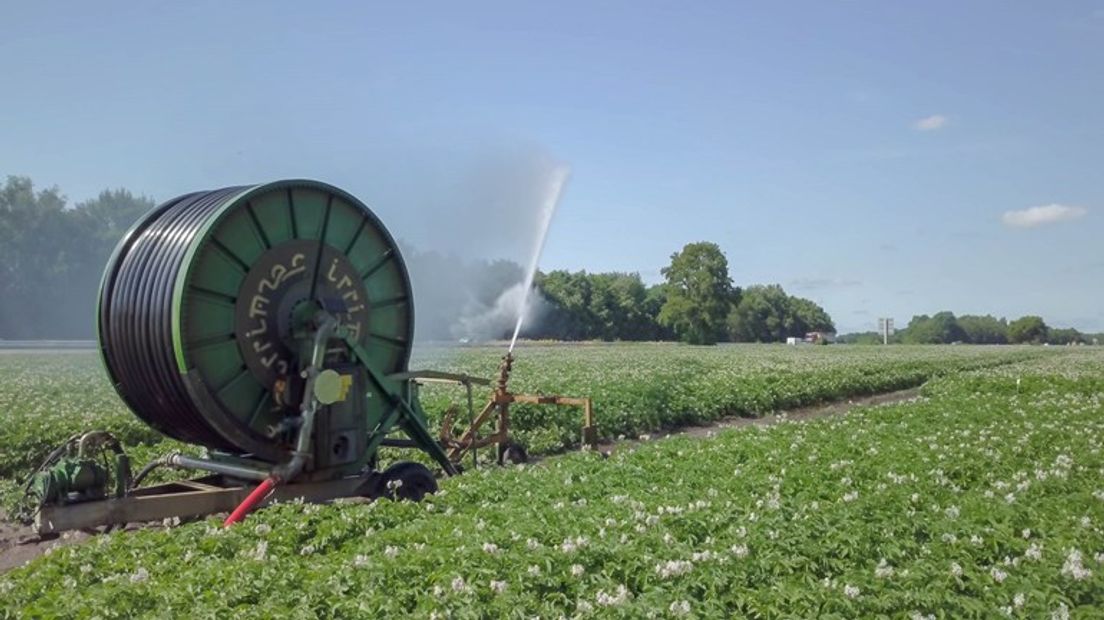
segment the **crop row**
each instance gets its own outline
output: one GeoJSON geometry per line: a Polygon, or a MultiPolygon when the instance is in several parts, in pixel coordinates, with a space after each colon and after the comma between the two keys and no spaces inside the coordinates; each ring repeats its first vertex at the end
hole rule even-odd
{"type": "MultiPolygon", "coordinates": [[[[522,348],[517,354],[511,387],[514,391],[592,397],[601,436],[611,438],[711,422],[726,416],[757,416],[776,411],[914,387],[935,376],[971,369],[991,367],[1055,352],[1029,348],[991,347],[791,347],[764,345],[738,345],[703,347],[647,344],[621,345],[547,345],[522,348]]],[[[511,422],[520,440],[536,453],[548,453],[578,445],[580,416],[574,411],[545,407],[515,407],[511,422]]],[[[486,347],[451,352],[431,351],[414,363],[489,376],[494,374],[501,351],[486,347]]],[[[431,412],[443,411],[452,392],[440,388],[425,391],[423,400],[431,412]]]]}
{"type": "MultiPolygon", "coordinates": [[[[520,349],[511,385],[514,390],[592,397],[602,436],[635,435],[661,429],[709,421],[728,415],[747,415],[915,386],[934,375],[1007,362],[1038,354],[1025,349],[966,347],[953,349],[929,347],[822,347],[790,348],[752,345],[705,348],[664,345],[609,345],[605,346],[533,346],[520,349]]],[[[132,415],[111,388],[96,356],[91,353],[43,353],[37,354],[0,354],[0,408],[5,422],[0,427],[0,480],[12,481],[26,474],[45,453],[75,433],[101,428],[115,433],[139,461],[154,454],[185,447],[167,439],[132,415]]],[[[578,444],[581,416],[573,410],[521,406],[514,410],[513,423],[519,439],[533,452],[548,453],[578,444]]],[[[413,366],[449,369],[489,377],[494,376],[502,350],[487,348],[431,349],[417,354],[413,366]]],[[[449,388],[425,388],[422,399],[435,424],[450,402],[461,403],[460,391],[449,388]]]]}
{"type": "Polygon", "coordinates": [[[1086,352],[940,378],[925,387],[923,399],[899,405],[855,409],[846,416],[725,431],[712,438],[670,438],[620,450],[606,460],[593,453],[567,454],[536,466],[481,470],[444,481],[442,492],[421,504],[383,502],[326,506],[285,505],[263,510],[241,526],[222,531],[214,519],[165,530],[115,534],[60,550],[0,579],[0,604],[9,616],[367,617],[790,617],[1092,617],[1104,593],[1104,355],[1086,352]]]}

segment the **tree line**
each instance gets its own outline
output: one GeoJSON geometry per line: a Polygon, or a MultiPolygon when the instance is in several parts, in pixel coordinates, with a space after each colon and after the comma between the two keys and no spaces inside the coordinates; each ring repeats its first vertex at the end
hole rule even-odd
{"type": "MultiPolygon", "coordinates": [[[[666,281],[648,286],[637,273],[572,271],[558,270],[537,273],[534,281],[539,309],[521,332],[526,338],[558,340],[647,341],[681,340],[697,344],[724,342],[774,342],[813,331],[835,331],[830,316],[812,301],[788,295],[779,285],[753,285],[742,289],[733,285],[723,252],[713,243],[693,243],[673,255],[671,265],[663,270],[666,281]]],[[[510,261],[463,261],[457,257],[403,248],[416,291],[419,338],[430,340],[446,340],[470,336],[480,339],[510,338],[518,310],[514,293],[525,276],[522,267],[510,261]]]]}
{"type": "MultiPolygon", "coordinates": [[[[951,311],[943,311],[932,315],[918,315],[913,317],[906,328],[889,337],[889,343],[914,344],[952,344],[957,343],[980,344],[1044,344],[1059,345],[1082,344],[1099,344],[1104,342],[1104,334],[1086,334],[1072,328],[1055,328],[1048,326],[1041,316],[1027,315],[1011,321],[989,315],[969,315],[955,316],[951,311]]],[[[883,336],[874,331],[840,336],[839,341],[845,343],[874,344],[883,342],[883,336]]]]}
{"type": "MultiPolygon", "coordinates": [[[[666,282],[649,286],[635,273],[598,273],[558,271],[537,274],[535,281],[541,303],[540,317],[523,332],[527,337],[566,340],[680,340],[704,345],[721,341],[774,341],[813,330],[832,330],[832,321],[825,311],[811,301],[790,296],[777,285],[740,288],[733,286],[725,257],[715,244],[696,242],[673,255],[671,264],[663,270],[666,282]]],[[[106,190],[95,198],[70,205],[57,187],[36,189],[30,178],[10,176],[0,189],[0,339],[93,339],[95,308],[102,271],[116,243],[139,216],[155,206],[154,200],[122,189],[106,190]]],[[[457,333],[472,333],[491,338],[509,337],[517,309],[502,299],[523,280],[523,268],[509,261],[459,263],[455,258],[404,246],[416,290],[416,314],[423,339],[454,339],[457,333]]]]}
{"type": "MultiPolygon", "coordinates": [[[[646,341],[677,340],[698,345],[722,342],[777,342],[816,331],[835,332],[831,316],[813,301],[790,295],[779,284],[738,287],[733,283],[724,253],[715,243],[692,242],[673,254],[659,284],[647,285],[637,273],[596,273],[557,270],[536,274],[540,315],[523,330],[525,337],[564,340],[646,341]]],[[[56,186],[37,190],[29,178],[12,176],[0,188],[0,339],[91,339],[94,335],[95,305],[103,269],[117,241],[139,216],[155,205],[153,199],[120,189],[102,191],[98,197],[71,205],[56,186]]],[[[477,334],[481,338],[509,338],[518,309],[510,302],[525,275],[521,266],[509,261],[460,263],[453,257],[403,247],[414,281],[420,336],[435,340],[455,339],[461,333],[477,334]]],[[[1011,322],[991,317],[957,316],[944,311],[933,316],[917,316],[893,340],[908,343],[1092,342],[1090,337],[1071,330],[1051,329],[1038,317],[1025,317],[1011,322]]],[[[849,342],[875,341],[877,334],[853,334],[842,339],[849,342]]]]}
{"type": "Polygon", "coordinates": [[[713,344],[719,342],[781,342],[790,336],[803,336],[812,331],[833,331],[833,324],[827,313],[813,302],[788,295],[779,285],[719,288],[704,291],[686,288],[671,280],[647,287],[636,273],[597,273],[555,271],[542,275],[537,287],[550,306],[543,320],[527,333],[528,337],[567,340],[624,340],[637,341],[680,340],[693,344],[713,344]]]}
{"type": "Polygon", "coordinates": [[[8,177],[0,192],[0,339],[86,339],[92,337],[97,296],[103,268],[114,246],[136,218],[154,206],[153,200],[122,189],[105,191],[95,198],[69,206],[58,188],[52,187],[36,191],[30,179],[23,177],[8,177]]]}

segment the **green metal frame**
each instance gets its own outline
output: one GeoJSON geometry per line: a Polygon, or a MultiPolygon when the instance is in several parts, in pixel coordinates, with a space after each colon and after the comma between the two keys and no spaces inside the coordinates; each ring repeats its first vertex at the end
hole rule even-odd
{"type": "Polygon", "coordinates": [[[442,446],[428,429],[427,416],[416,398],[408,400],[401,394],[400,387],[405,384],[409,385],[415,379],[407,378],[395,379],[381,375],[369,365],[364,363],[368,352],[350,335],[347,328],[339,326],[334,333],[343,339],[355,357],[362,363],[368,374],[370,380],[380,392],[386,395],[391,406],[390,412],[369,433],[368,443],[365,451],[367,455],[374,456],[389,433],[397,425],[424,451],[428,454],[450,475],[456,475],[458,471],[442,446]]]}

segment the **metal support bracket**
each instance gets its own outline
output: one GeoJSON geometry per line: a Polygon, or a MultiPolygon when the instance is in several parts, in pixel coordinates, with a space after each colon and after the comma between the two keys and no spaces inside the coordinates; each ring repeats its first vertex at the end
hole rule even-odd
{"type": "Polygon", "coordinates": [[[334,335],[344,340],[355,357],[366,371],[371,382],[389,401],[393,409],[370,435],[367,450],[371,453],[378,448],[393,426],[397,425],[414,441],[436,461],[448,475],[455,475],[460,472],[428,429],[425,416],[416,400],[408,401],[394,388],[394,381],[378,373],[367,363],[368,353],[343,326],[337,326],[334,335]]]}

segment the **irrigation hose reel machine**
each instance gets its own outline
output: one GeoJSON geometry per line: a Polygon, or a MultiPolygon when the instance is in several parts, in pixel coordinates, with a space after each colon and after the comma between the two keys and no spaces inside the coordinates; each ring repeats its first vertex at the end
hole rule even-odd
{"type": "Polygon", "coordinates": [[[339,188],[315,181],[291,180],[186,194],[159,205],[140,219],[118,244],[107,265],[101,285],[97,321],[101,358],[118,394],[135,415],[166,436],[207,449],[203,458],[174,453],[157,458],[135,474],[119,441],[102,430],[77,435],[50,453],[26,483],[28,514],[40,534],[233,511],[225,523],[234,523],[259,504],[288,500],[325,501],[345,497],[420,499],[438,488],[433,471],[418,462],[404,461],[378,471],[382,447],[419,448],[447,475],[458,474],[463,456],[494,444],[499,462],[525,459],[524,449],[509,439],[509,405],[516,402],[574,405],[584,408],[583,443],[594,445],[596,433],[590,400],[540,395],[514,395],[507,388],[513,357],[506,354],[496,382],[461,374],[409,370],[414,328],[412,287],[396,241],[367,206],[339,188]],[[418,397],[419,385],[431,382],[452,383],[467,390],[467,430],[454,436],[455,407],[445,414],[439,436],[433,436],[418,397]],[[202,477],[141,488],[149,471],[161,466],[201,471],[202,477]],[[476,415],[472,406],[473,385],[494,388],[488,404],[476,415]],[[494,421],[492,433],[480,435],[481,426],[494,421]]]}

